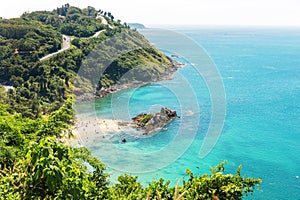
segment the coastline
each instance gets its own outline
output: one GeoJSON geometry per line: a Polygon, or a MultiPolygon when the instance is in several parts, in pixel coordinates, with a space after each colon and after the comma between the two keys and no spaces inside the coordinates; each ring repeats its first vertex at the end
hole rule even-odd
{"type": "Polygon", "coordinates": [[[125,130],[134,130],[132,123],[119,120],[111,119],[107,119],[88,116],[82,116],[78,115],[72,130],[71,129],[72,135],[71,137],[66,136],[61,139],[61,142],[65,143],[66,145],[78,147],[86,146],[87,143],[92,143],[100,140],[110,142],[117,142],[117,141],[121,142],[122,136],[125,130]],[[117,139],[120,138],[120,140],[117,139]]]}
{"type": "MultiPolygon", "coordinates": [[[[113,119],[108,119],[86,116],[76,115],[76,120],[72,130],[72,136],[65,136],[60,140],[64,143],[70,146],[80,147],[84,146],[88,143],[92,143],[98,140],[113,142],[120,142],[127,137],[126,132],[130,131],[135,134],[128,137],[135,138],[142,137],[144,136],[142,131],[138,131],[137,128],[133,122],[131,122],[113,119]]],[[[91,93],[86,93],[80,96],[76,96],[76,102],[81,103],[90,101],[97,98],[102,98],[108,95],[124,89],[135,88],[143,86],[149,84],[161,81],[167,80],[171,80],[174,73],[180,68],[184,67],[185,65],[169,58],[172,64],[166,71],[157,78],[152,80],[148,82],[141,82],[137,81],[125,84],[116,84],[109,87],[101,89],[99,92],[91,93]]]]}
{"type": "Polygon", "coordinates": [[[136,88],[149,84],[161,81],[167,80],[171,80],[173,74],[180,68],[182,68],[186,65],[184,64],[176,61],[169,58],[172,64],[169,68],[167,68],[165,72],[158,77],[156,78],[146,82],[142,81],[134,81],[130,83],[122,84],[115,84],[108,87],[103,87],[98,91],[92,92],[88,92],[81,95],[75,95],[76,97],[76,102],[86,102],[90,101],[94,99],[106,97],[108,95],[124,89],[136,88]]]}

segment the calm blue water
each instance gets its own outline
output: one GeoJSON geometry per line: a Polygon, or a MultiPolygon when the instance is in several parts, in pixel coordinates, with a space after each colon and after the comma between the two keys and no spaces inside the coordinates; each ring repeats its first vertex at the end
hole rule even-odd
{"type": "MultiPolygon", "coordinates": [[[[242,176],[263,177],[262,191],[257,191],[247,199],[300,199],[300,179],[294,178],[300,175],[300,30],[292,29],[226,28],[193,28],[175,30],[188,36],[205,49],[215,63],[222,77],[226,93],[226,116],[223,131],[216,145],[207,157],[200,159],[198,155],[211,118],[211,101],[207,87],[201,76],[197,74],[189,61],[182,58],[177,60],[185,63],[186,67],[179,70],[174,76],[173,80],[151,84],[137,89],[132,89],[120,92],[96,102],[96,111],[99,118],[109,118],[126,119],[140,113],[157,110],[162,105],[177,110],[181,118],[175,120],[155,136],[143,138],[130,138],[126,144],[116,142],[106,145],[110,142],[97,141],[92,145],[88,146],[93,152],[97,156],[107,164],[112,175],[112,182],[120,174],[132,167],[129,173],[140,177],[140,181],[146,184],[154,178],[162,177],[176,183],[178,178],[182,178],[187,167],[197,173],[209,173],[209,167],[213,166],[224,160],[228,160],[227,172],[234,173],[239,165],[243,164],[242,176]],[[194,92],[194,96],[189,95],[187,90],[190,86],[194,92]],[[142,169],[153,169],[148,173],[144,172],[138,173],[142,169]],[[157,157],[146,154],[148,153],[159,154],[157,157]],[[182,134],[180,140],[176,140],[178,134],[182,134]],[[196,99],[199,107],[193,105],[196,99]],[[129,156],[123,159],[124,155],[129,156]],[[181,128],[185,131],[180,132],[181,128]]],[[[174,49],[169,49],[159,45],[159,35],[149,34],[149,30],[143,30],[150,42],[155,41],[155,45],[169,55],[180,50],[180,39],[174,49]]],[[[192,55],[194,49],[190,49],[192,55]]]]}

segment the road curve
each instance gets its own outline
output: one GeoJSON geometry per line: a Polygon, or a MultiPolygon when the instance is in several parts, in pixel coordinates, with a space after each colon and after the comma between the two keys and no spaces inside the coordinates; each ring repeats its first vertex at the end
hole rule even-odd
{"type": "Polygon", "coordinates": [[[70,48],[71,46],[71,44],[72,38],[66,35],[63,35],[62,38],[63,42],[62,49],[59,50],[53,53],[47,55],[41,58],[40,57],[40,61],[44,60],[53,56],[70,48]]]}
{"type": "MultiPolygon", "coordinates": [[[[64,51],[69,49],[71,46],[71,41],[74,39],[69,36],[65,35],[63,35],[62,38],[63,42],[62,49],[59,50],[53,53],[47,55],[41,58],[40,57],[40,61],[44,60],[53,56],[64,51]]],[[[96,37],[101,34],[101,33],[105,31],[105,29],[98,31],[93,35],[89,37],[92,38],[96,37]]]]}

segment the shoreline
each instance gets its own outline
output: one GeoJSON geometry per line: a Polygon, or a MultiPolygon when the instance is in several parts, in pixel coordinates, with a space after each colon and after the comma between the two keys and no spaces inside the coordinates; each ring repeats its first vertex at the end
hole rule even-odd
{"type": "MultiPolygon", "coordinates": [[[[137,130],[133,122],[131,122],[113,119],[97,118],[96,116],[92,117],[86,116],[76,115],[76,120],[72,130],[71,129],[72,135],[70,136],[63,136],[61,140],[64,143],[70,146],[81,147],[94,142],[97,140],[105,140],[109,142],[121,142],[126,137],[135,138],[144,137],[143,132],[137,130]],[[134,135],[127,135],[129,130],[134,135]]],[[[98,94],[96,93],[86,93],[82,95],[76,97],[76,102],[81,103],[108,96],[110,94],[117,92],[121,90],[140,87],[149,84],[161,81],[167,80],[171,80],[174,73],[180,68],[184,67],[186,65],[175,61],[171,60],[172,64],[161,76],[154,80],[146,82],[135,82],[124,84],[116,84],[109,87],[101,89],[98,94]]]]}
{"type": "Polygon", "coordinates": [[[172,79],[172,75],[179,69],[184,67],[186,65],[184,64],[170,59],[172,64],[169,68],[167,68],[165,72],[155,79],[146,82],[140,81],[134,81],[130,83],[122,84],[115,84],[108,87],[104,87],[99,90],[100,91],[92,92],[88,92],[81,95],[75,95],[75,99],[77,103],[92,101],[90,100],[101,98],[108,96],[108,95],[125,89],[136,88],[147,85],[148,84],[154,83],[166,80],[170,80],[172,79]]]}
{"type": "Polygon", "coordinates": [[[77,118],[72,130],[71,129],[72,134],[69,138],[67,135],[61,138],[61,142],[69,146],[81,147],[87,144],[91,145],[95,142],[100,140],[110,142],[120,142],[125,137],[124,132],[130,131],[137,132],[134,128],[132,123],[126,121],[111,119],[99,118],[95,117],[83,116],[78,115],[77,118]]]}

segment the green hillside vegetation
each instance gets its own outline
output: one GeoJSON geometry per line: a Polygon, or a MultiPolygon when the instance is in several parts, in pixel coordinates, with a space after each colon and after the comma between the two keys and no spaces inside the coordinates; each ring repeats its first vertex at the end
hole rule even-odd
{"type": "Polygon", "coordinates": [[[52,11],[41,11],[23,14],[19,19],[0,19],[0,83],[14,87],[6,91],[4,87],[0,85],[0,199],[175,199],[239,199],[251,192],[261,183],[261,179],[247,178],[241,177],[239,168],[235,175],[224,173],[224,162],[213,169],[209,175],[195,175],[188,169],[184,181],[181,185],[176,187],[170,186],[170,182],[162,179],[153,182],[147,186],[143,186],[137,181],[137,177],[126,175],[120,176],[116,185],[109,184],[109,176],[105,171],[105,166],[98,160],[85,148],[75,148],[67,146],[62,143],[63,138],[71,135],[71,130],[74,124],[75,117],[72,108],[74,101],[74,93],[94,92],[118,83],[129,83],[135,81],[156,81],[160,76],[168,73],[172,64],[168,58],[154,47],[141,35],[136,31],[129,28],[126,23],[122,24],[120,20],[115,21],[111,13],[89,7],[85,9],[80,9],[67,4],[52,11]],[[62,48],[62,33],[73,39],[70,48],[44,60],[39,59],[62,48]],[[100,30],[105,30],[96,37],[90,37],[100,30]],[[83,69],[84,73],[78,79],[77,72],[83,69]],[[102,16],[109,24],[102,23],[102,16]]]}
{"type": "MultiPolygon", "coordinates": [[[[101,19],[96,19],[96,14],[104,11],[97,11],[93,8],[81,9],[66,5],[51,12],[44,11],[40,12],[26,13],[19,19],[1,20],[0,25],[1,29],[0,34],[1,50],[0,55],[1,59],[0,64],[0,82],[12,85],[16,88],[14,91],[9,91],[9,97],[7,103],[24,116],[33,118],[55,110],[66,100],[68,95],[72,93],[75,87],[73,87],[76,75],[83,62],[87,63],[91,62],[97,64],[92,64],[82,78],[86,78],[86,87],[81,87],[85,84],[77,84],[75,91],[82,93],[88,91],[96,92],[94,90],[116,83],[121,76],[132,68],[136,68],[138,73],[144,76],[139,79],[149,79],[149,77],[157,77],[171,65],[170,61],[160,52],[148,43],[146,39],[137,32],[120,23],[120,21],[112,21],[113,17],[109,12],[105,12],[105,17],[110,27],[101,23],[101,19]],[[39,61],[39,58],[60,48],[62,40],[62,34],[66,34],[74,38],[71,48],[43,61],[39,61]],[[145,48],[126,53],[118,58],[114,56],[122,49],[133,49],[140,48],[142,45],[145,48]],[[89,36],[105,26],[105,31],[97,37],[75,37],[78,36],[89,36]],[[75,24],[80,26],[69,32],[65,32],[63,27],[75,24]],[[86,24],[92,27],[90,33],[86,35],[81,30],[87,31],[86,24]],[[92,52],[97,53],[98,57],[86,57],[92,52]],[[100,73],[107,65],[109,66],[106,71],[100,73]],[[69,17],[75,14],[80,17],[76,18],[69,17]],[[112,37],[115,39],[113,44],[109,39],[112,37]],[[96,75],[100,76],[92,77],[96,75]]],[[[131,78],[138,78],[137,74],[131,78]]]]}
{"type": "MultiPolygon", "coordinates": [[[[117,33],[113,34],[112,38],[107,38],[111,33],[108,32],[103,38],[103,42],[97,43],[97,46],[90,46],[92,50],[92,56],[87,57],[83,64],[84,68],[84,72],[80,77],[90,81],[91,86],[100,88],[104,87],[108,87],[121,81],[126,83],[134,81],[148,81],[157,79],[169,69],[172,64],[168,58],[148,43],[146,39],[137,32],[126,28],[117,33]],[[127,77],[122,77],[128,72],[127,77]],[[101,74],[101,76],[95,76],[95,74],[101,74]]],[[[79,41],[75,39],[72,43],[75,46],[85,51],[88,45],[91,41],[91,39],[84,39],[79,41]]]]}
{"type": "MultiPolygon", "coordinates": [[[[29,13],[25,13],[20,17],[22,18],[39,21],[47,25],[50,25],[57,30],[63,34],[76,36],[79,37],[87,37],[91,36],[96,32],[103,29],[107,28],[107,25],[103,24],[100,19],[96,19],[99,12],[94,7],[89,7],[85,9],[81,9],[73,7],[67,4],[59,8],[56,9],[51,12],[45,11],[40,11],[29,13]]],[[[114,19],[112,18],[107,18],[108,19],[114,19]]]]}
{"type": "MultiPolygon", "coordinates": [[[[22,19],[9,19],[11,20],[2,19],[0,22],[0,41],[1,47],[0,55],[1,61],[8,59],[11,59],[17,55],[20,56],[20,59],[29,59],[32,61],[36,61],[40,57],[58,50],[61,46],[61,34],[53,29],[53,27],[45,25],[39,22],[35,21],[30,21],[22,19]]],[[[12,60],[7,60],[8,63],[12,60]]],[[[14,59],[18,61],[18,58],[14,59]]]]}

